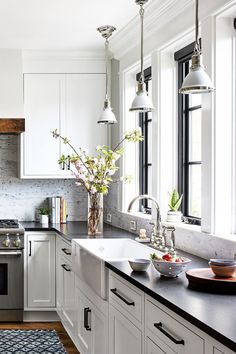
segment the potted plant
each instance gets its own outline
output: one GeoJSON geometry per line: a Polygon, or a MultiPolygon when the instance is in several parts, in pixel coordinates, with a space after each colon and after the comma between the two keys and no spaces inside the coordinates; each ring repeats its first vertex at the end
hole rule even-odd
{"type": "Polygon", "coordinates": [[[177,190],[175,188],[170,195],[170,197],[168,205],[170,209],[167,213],[167,221],[170,222],[182,222],[182,212],[178,210],[180,208],[182,201],[183,195],[179,196],[179,194],[177,190]]]}
{"type": "Polygon", "coordinates": [[[44,224],[48,224],[49,220],[49,208],[45,207],[40,207],[38,210],[39,215],[40,219],[40,221],[39,219],[40,223],[44,224]]]}

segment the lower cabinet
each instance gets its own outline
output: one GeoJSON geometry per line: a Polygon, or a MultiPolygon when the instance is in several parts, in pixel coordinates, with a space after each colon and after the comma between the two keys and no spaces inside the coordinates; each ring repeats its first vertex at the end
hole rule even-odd
{"type": "Polygon", "coordinates": [[[96,307],[79,289],[76,289],[77,321],[77,332],[78,346],[81,354],[108,354],[108,339],[107,335],[108,329],[108,321],[105,315],[100,311],[96,307]]]}
{"type": "Polygon", "coordinates": [[[122,354],[126,353],[133,354],[142,354],[142,331],[136,327],[133,323],[114,307],[111,305],[109,305],[109,354],[122,354]]]}
{"type": "Polygon", "coordinates": [[[30,232],[25,235],[26,244],[25,251],[25,282],[26,280],[25,289],[25,308],[45,308],[43,309],[51,308],[55,308],[55,233],[50,233],[30,232]]]}
{"type": "Polygon", "coordinates": [[[152,341],[149,337],[146,337],[146,354],[176,354],[170,348],[164,347],[163,342],[160,346],[152,341]]]}
{"type": "Polygon", "coordinates": [[[56,285],[57,293],[56,300],[56,304],[57,312],[60,317],[65,328],[71,333],[75,333],[76,316],[75,309],[75,276],[72,270],[71,249],[71,245],[63,240],[58,236],[56,243],[56,272],[57,278],[56,285]]]}

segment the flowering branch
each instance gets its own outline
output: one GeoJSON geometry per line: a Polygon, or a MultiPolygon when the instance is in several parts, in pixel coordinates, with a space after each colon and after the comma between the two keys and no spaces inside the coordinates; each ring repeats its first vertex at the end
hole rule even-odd
{"type": "MultiPolygon", "coordinates": [[[[133,142],[137,142],[144,141],[139,128],[125,133],[124,138],[117,145],[114,150],[109,149],[109,147],[104,145],[97,147],[98,157],[91,157],[86,154],[85,151],[80,148],[80,153],[72,146],[68,138],[61,136],[56,129],[52,132],[53,137],[62,139],[63,143],[69,146],[75,154],[66,158],[63,154],[58,162],[63,163],[71,162],[75,166],[76,172],[72,171],[75,175],[77,185],[83,185],[90,194],[100,193],[107,194],[108,192],[109,186],[112,181],[112,177],[119,168],[116,165],[117,160],[121,157],[124,152],[124,149],[120,147],[124,141],[133,142]]],[[[131,180],[130,175],[125,177],[121,177],[120,180],[127,182],[131,180]]]]}

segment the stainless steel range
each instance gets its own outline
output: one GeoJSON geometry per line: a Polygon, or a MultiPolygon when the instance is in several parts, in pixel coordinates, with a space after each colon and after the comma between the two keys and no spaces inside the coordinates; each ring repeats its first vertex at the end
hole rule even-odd
{"type": "Polygon", "coordinates": [[[24,278],[23,274],[24,268],[24,229],[17,220],[8,219],[0,220],[0,322],[23,321],[24,293],[24,278]]]}

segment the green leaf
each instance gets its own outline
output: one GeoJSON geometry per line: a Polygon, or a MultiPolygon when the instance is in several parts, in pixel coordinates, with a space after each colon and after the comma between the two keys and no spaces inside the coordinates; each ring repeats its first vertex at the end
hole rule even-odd
{"type": "Polygon", "coordinates": [[[174,189],[171,194],[170,196],[170,200],[168,206],[169,204],[170,210],[175,211],[177,211],[178,210],[180,206],[182,201],[183,195],[179,196],[179,194],[176,189],[174,189]]]}
{"type": "Polygon", "coordinates": [[[178,210],[180,206],[182,201],[183,195],[181,195],[181,196],[174,206],[173,206],[175,211],[179,211],[178,210]]]}

